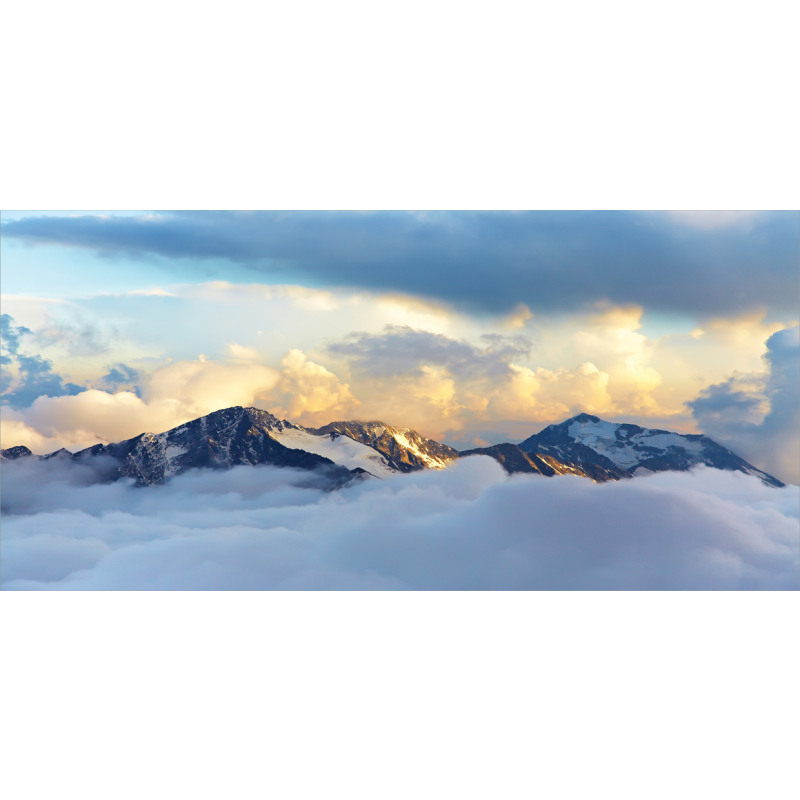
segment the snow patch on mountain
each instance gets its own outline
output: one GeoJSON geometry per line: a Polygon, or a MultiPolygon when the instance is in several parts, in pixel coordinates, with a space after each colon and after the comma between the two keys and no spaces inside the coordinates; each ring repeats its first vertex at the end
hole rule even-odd
{"type": "Polygon", "coordinates": [[[665,471],[686,471],[702,465],[718,469],[739,471],[757,477],[767,485],[778,487],[783,485],[781,481],[748,463],[731,451],[701,434],[685,434],[657,429],[650,429],[627,423],[611,423],[588,414],[583,413],[560,424],[551,425],[520,443],[519,447],[530,454],[548,455],[579,469],[594,480],[617,479],[665,471]]]}
{"type": "Polygon", "coordinates": [[[189,450],[186,448],[173,445],[168,445],[165,452],[166,458],[170,461],[178,456],[185,454],[189,450]]]}
{"type": "Polygon", "coordinates": [[[406,434],[412,432],[407,429],[400,430],[392,429],[390,435],[402,446],[422,460],[429,468],[436,469],[444,469],[449,462],[441,458],[436,457],[429,454],[420,449],[415,442],[408,438],[406,434]]]}
{"type": "Polygon", "coordinates": [[[679,434],[645,428],[633,432],[618,424],[589,418],[572,422],[568,427],[568,435],[576,441],[589,447],[608,458],[618,466],[625,469],[635,468],[648,454],[647,448],[653,448],[659,451],[666,451],[674,447],[699,456],[704,450],[701,442],[692,440],[679,434]]]}
{"type": "Polygon", "coordinates": [[[271,430],[270,435],[282,445],[289,448],[314,453],[328,458],[336,463],[351,469],[361,468],[377,477],[384,477],[398,473],[389,464],[385,458],[372,447],[358,442],[345,435],[330,434],[322,435],[313,434],[298,427],[286,427],[281,430],[271,430]]]}

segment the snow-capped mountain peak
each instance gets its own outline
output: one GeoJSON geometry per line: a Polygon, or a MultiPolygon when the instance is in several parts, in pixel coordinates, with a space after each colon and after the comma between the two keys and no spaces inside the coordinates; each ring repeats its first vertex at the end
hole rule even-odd
{"type": "Polygon", "coordinates": [[[209,414],[160,434],[145,433],[126,441],[105,445],[96,445],[73,455],[75,461],[104,455],[118,462],[118,476],[134,477],[139,485],[158,484],[179,473],[198,467],[229,468],[240,465],[270,464],[305,469],[326,469],[335,484],[352,478],[350,469],[321,454],[284,445],[279,439],[298,427],[257,408],[232,407],[209,414]]]}
{"type": "Polygon", "coordinates": [[[780,481],[755,467],[704,435],[680,433],[658,429],[645,428],[634,424],[609,422],[588,414],[580,414],[556,425],[551,425],[520,443],[519,447],[529,453],[554,456],[567,463],[594,464],[617,474],[609,477],[623,477],[667,470],[685,470],[701,464],[720,469],[735,470],[756,476],[766,484],[776,486],[783,485],[780,481]]]}

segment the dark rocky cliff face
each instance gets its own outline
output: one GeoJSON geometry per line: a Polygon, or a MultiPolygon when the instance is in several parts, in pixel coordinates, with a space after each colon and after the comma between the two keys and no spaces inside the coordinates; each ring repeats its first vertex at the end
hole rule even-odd
{"type": "Polygon", "coordinates": [[[9,460],[13,460],[24,457],[31,456],[33,452],[25,446],[19,445],[0,450],[0,458],[9,460]]]}

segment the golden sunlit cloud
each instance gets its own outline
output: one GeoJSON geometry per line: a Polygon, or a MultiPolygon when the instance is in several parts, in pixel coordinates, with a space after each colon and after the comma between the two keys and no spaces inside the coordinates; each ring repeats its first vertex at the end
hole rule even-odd
{"type": "Polygon", "coordinates": [[[270,404],[277,402],[273,412],[299,423],[309,426],[322,425],[333,420],[350,417],[359,405],[359,401],[353,396],[348,385],[340,381],[338,377],[323,366],[310,360],[302,351],[293,348],[281,362],[282,373],[278,395],[274,392],[263,392],[260,397],[262,403],[270,404]]]}
{"type": "Polygon", "coordinates": [[[255,348],[242,346],[236,343],[229,343],[228,349],[231,359],[240,362],[255,362],[261,360],[261,354],[255,348]]]}
{"type": "Polygon", "coordinates": [[[533,318],[533,315],[528,306],[523,303],[519,303],[508,317],[504,321],[505,326],[512,329],[517,329],[524,328],[527,321],[533,318]]]}
{"type": "Polygon", "coordinates": [[[724,318],[712,318],[705,323],[705,327],[708,333],[715,336],[721,341],[739,348],[745,348],[754,352],[761,356],[766,350],[766,340],[774,333],[786,327],[786,323],[777,321],[766,322],[766,309],[734,317],[724,318]]]}

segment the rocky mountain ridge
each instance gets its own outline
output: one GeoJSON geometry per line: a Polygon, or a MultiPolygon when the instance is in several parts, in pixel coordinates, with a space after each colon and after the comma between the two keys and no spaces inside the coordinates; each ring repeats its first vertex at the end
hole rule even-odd
{"type": "MultiPolygon", "coordinates": [[[[63,449],[36,458],[40,460],[64,459],[80,463],[108,462],[107,479],[134,478],[139,486],[158,485],[191,468],[229,469],[234,466],[265,464],[313,471],[323,476],[332,489],[368,475],[379,477],[425,469],[443,469],[456,458],[483,454],[496,459],[508,473],[527,472],[548,476],[572,474],[598,481],[618,480],[665,470],[687,470],[699,464],[751,474],[770,486],[783,486],[779,480],[761,471],[707,437],[607,422],[589,414],[580,414],[561,423],[549,426],[518,444],[504,443],[460,452],[408,428],[400,428],[379,422],[341,421],[310,429],[279,418],[261,409],[236,406],[209,414],[162,433],[144,433],[127,440],[106,445],[98,444],[75,453],[63,449]]],[[[27,447],[19,446],[0,451],[1,460],[15,460],[33,455],[27,447]]]]}

